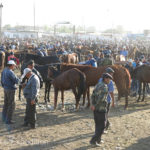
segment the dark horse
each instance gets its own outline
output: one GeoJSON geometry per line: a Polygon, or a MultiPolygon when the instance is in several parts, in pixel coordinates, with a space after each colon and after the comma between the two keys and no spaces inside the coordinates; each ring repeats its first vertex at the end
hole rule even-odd
{"type": "Polygon", "coordinates": [[[132,73],[131,72],[131,77],[134,79],[139,81],[139,96],[137,100],[138,103],[141,97],[141,92],[142,84],[143,82],[143,96],[142,101],[144,101],[145,95],[145,88],[147,83],[150,83],[150,66],[146,65],[141,65],[143,66],[140,66],[134,69],[132,73]]]}
{"type": "Polygon", "coordinates": [[[44,65],[52,63],[60,63],[60,61],[58,57],[56,56],[47,56],[43,57],[38,55],[30,54],[22,54],[21,58],[24,60],[21,60],[25,63],[31,60],[34,60],[35,63],[40,65],[44,65]]]}
{"type": "Polygon", "coordinates": [[[63,109],[64,107],[64,90],[72,89],[74,96],[75,94],[76,104],[76,109],[78,109],[80,98],[82,94],[86,91],[86,77],[84,73],[83,73],[79,70],[75,68],[69,70],[62,73],[57,70],[53,67],[49,67],[48,72],[48,76],[51,80],[53,77],[52,85],[53,83],[54,89],[54,109],[56,109],[57,105],[57,101],[58,93],[59,89],[61,91],[62,107],[63,109]]]}
{"type": "MultiPolygon", "coordinates": [[[[52,65],[50,64],[48,65],[41,65],[35,64],[34,68],[39,72],[42,77],[43,81],[45,84],[45,94],[44,99],[46,104],[48,100],[49,103],[50,101],[49,96],[51,85],[51,80],[47,77],[48,71],[48,67],[52,65]]],[[[21,74],[22,74],[24,69],[25,69],[27,65],[25,64],[23,64],[21,68],[21,74]]],[[[21,86],[19,86],[19,101],[21,98],[21,86]]],[[[56,64],[51,64],[53,65],[54,65],[56,64]]]]}

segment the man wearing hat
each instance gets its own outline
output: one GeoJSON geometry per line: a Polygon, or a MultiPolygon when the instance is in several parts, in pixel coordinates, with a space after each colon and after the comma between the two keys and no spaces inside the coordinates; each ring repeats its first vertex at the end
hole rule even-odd
{"type": "MultiPolygon", "coordinates": [[[[114,85],[112,80],[111,79],[108,85],[107,83],[108,89],[107,102],[108,102],[107,109],[107,116],[108,114],[110,109],[110,105],[112,101],[112,107],[114,107],[114,92],[113,94],[114,90],[114,85]]],[[[112,77],[114,73],[114,70],[111,68],[109,67],[107,68],[106,68],[105,72],[110,74],[112,77]]],[[[107,118],[106,129],[107,130],[110,124],[109,120],[107,118]]],[[[102,82],[103,79],[101,77],[98,82],[102,82]]]]}
{"type": "Polygon", "coordinates": [[[98,83],[94,89],[91,97],[92,101],[92,104],[91,109],[92,109],[94,113],[95,129],[95,134],[92,138],[90,142],[90,144],[99,146],[101,145],[99,145],[101,141],[101,137],[104,131],[106,125],[107,119],[107,107],[108,103],[107,99],[108,91],[108,86],[107,86],[110,82],[112,80],[112,76],[110,74],[106,73],[104,73],[102,77],[102,82],[98,82],[98,83]]]}
{"type": "Polygon", "coordinates": [[[16,76],[13,71],[16,65],[14,61],[13,60],[9,60],[11,61],[8,61],[7,66],[9,66],[5,68],[1,74],[1,82],[2,86],[4,89],[4,104],[2,114],[2,118],[3,122],[5,122],[7,124],[13,124],[14,122],[12,121],[12,117],[15,107],[15,92],[17,88],[16,89],[16,84],[18,84],[19,80],[16,76]]]}
{"type": "Polygon", "coordinates": [[[30,123],[31,128],[33,129],[35,128],[36,118],[36,100],[39,93],[40,87],[40,82],[38,76],[32,73],[32,70],[29,68],[28,68],[24,69],[24,71],[23,76],[27,76],[25,77],[28,78],[28,81],[24,89],[23,90],[24,97],[25,97],[27,102],[26,107],[26,109],[24,121],[24,126],[28,126],[30,123]]]}
{"type": "Polygon", "coordinates": [[[95,59],[94,59],[92,54],[89,54],[88,57],[88,61],[85,62],[85,65],[90,65],[94,67],[97,67],[97,63],[95,59]]]}
{"type": "Polygon", "coordinates": [[[10,56],[8,56],[8,61],[11,60],[15,61],[17,64],[18,66],[19,64],[19,59],[18,58],[14,56],[14,52],[10,52],[10,56]]]}
{"type": "MultiPolygon", "coordinates": [[[[23,67],[22,65],[22,69],[28,68],[30,68],[31,69],[33,73],[37,75],[40,81],[40,88],[44,87],[43,86],[43,79],[41,75],[38,70],[36,70],[34,66],[35,66],[34,60],[30,60],[29,63],[28,61],[26,65],[25,63],[23,67]]],[[[25,82],[26,78],[27,77],[23,78],[25,76],[20,77],[22,78],[22,82],[21,83],[23,84],[25,82]]],[[[23,71],[24,70],[22,70],[22,71],[23,71]]]]}

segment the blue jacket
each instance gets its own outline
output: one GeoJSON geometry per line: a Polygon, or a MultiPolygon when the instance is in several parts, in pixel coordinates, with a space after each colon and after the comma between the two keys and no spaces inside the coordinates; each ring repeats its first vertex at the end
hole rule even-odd
{"type": "Polygon", "coordinates": [[[95,59],[93,58],[85,62],[86,65],[90,65],[94,67],[97,67],[97,63],[95,59]]]}
{"type": "Polygon", "coordinates": [[[16,89],[16,85],[14,84],[18,84],[19,80],[20,79],[16,77],[13,71],[8,68],[5,68],[1,74],[1,82],[2,86],[4,89],[15,90],[16,89]]]}

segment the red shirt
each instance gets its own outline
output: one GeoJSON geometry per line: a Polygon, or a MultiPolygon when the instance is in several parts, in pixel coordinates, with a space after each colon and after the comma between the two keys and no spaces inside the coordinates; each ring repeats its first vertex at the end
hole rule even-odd
{"type": "Polygon", "coordinates": [[[14,60],[17,64],[18,66],[19,64],[19,59],[14,56],[15,55],[11,55],[9,56],[8,57],[8,62],[10,60],[14,60]]]}

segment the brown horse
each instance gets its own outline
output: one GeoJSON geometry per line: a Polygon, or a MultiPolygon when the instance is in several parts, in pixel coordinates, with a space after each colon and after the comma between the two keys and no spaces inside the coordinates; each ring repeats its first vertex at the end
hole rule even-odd
{"type": "Polygon", "coordinates": [[[131,71],[131,74],[132,78],[139,81],[139,96],[137,100],[138,103],[141,97],[141,87],[143,82],[143,96],[142,101],[144,101],[145,95],[145,91],[146,83],[150,83],[150,66],[146,65],[141,65],[143,66],[140,66],[134,69],[132,73],[131,71]]]}
{"type": "Polygon", "coordinates": [[[83,73],[79,70],[74,68],[69,70],[62,73],[61,73],[58,71],[53,67],[49,67],[48,72],[48,77],[51,79],[53,79],[52,83],[54,87],[54,109],[56,109],[57,105],[57,101],[58,93],[59,89],[61,91],[62,107],[63,109],[64,107],[64,90],[72,89],[74,96],[75,94],[76,104],[76,109],[78,109],[80,98],[82,94],[86,92],[86,77],[84,73],[83,73]]]}
{"type": "Polygon", "coordinates": [[[76,53],[72,53],[72,54],[63,55],[60,57],[62,62],[67,63],[77,64],[78,62],[78,55],[76,53]]]}
{"type": "MultiPolygon", "coordinates": [[[[76,68],[85,73],[86,77],[87,90],[88,106],[90,106],[90,86],[95,86],[100,78],[103,72],[104,74],[105,70],[108,66],[103,67],[99,67],[97,68],[85,65],[61,64],[61,71],[65,71],[70,69],[72,68],[76,68]]],[[[114,76],[114,81],[117,87],[118,93],[118,99],[119,101],[120,97],[125,96],[125,108],[127,108],[128,104],[128,99],[129,91],[131,83],[131,78],[129,73],[127,69],[121,66],[117,65],[111,65],[113,66],[109,66],[115,71],[114,76]]],[[[83,95],[83,106],[85,103],[85,95],[83,95]]]]}

